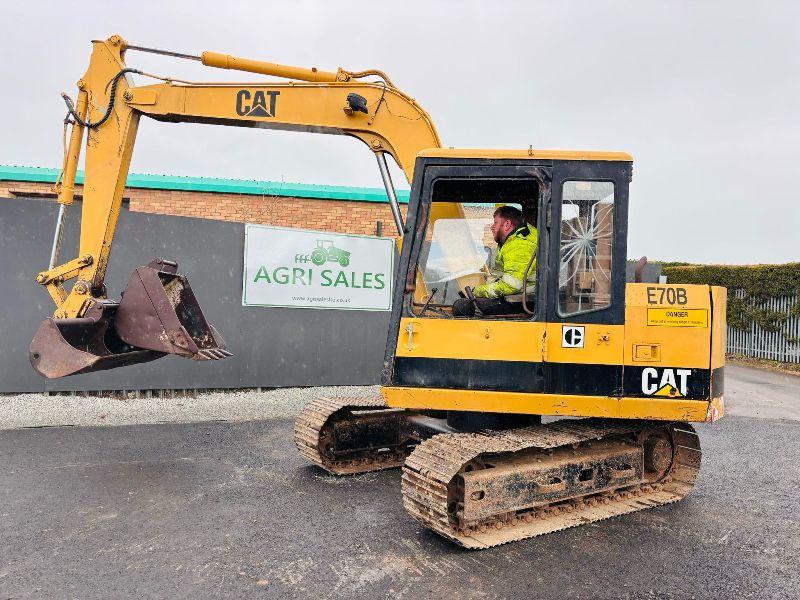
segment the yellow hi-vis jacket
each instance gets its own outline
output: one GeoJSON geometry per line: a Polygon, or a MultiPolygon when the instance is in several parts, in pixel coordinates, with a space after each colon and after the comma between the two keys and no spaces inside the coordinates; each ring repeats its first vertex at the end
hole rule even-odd
{"type": "MultiPolygon", "coordinates": [[[[530,260],[536,250],[538,242],[538,232],[532,225],[526,224],[519,227],[511,233],[500,247],[496,257],[491,279],[487,283],[473,287],[474,297],[491,298],[505,297],[511,301],[521,301],[521,295],[524,274],[530,260]],[[508,296],[519,295],[519,299],[508,296]]],[[[528,284],[527,289],[532,291],[532,284],[535,280],[536,259],[534,260],[528,274],[528,284]]]]}

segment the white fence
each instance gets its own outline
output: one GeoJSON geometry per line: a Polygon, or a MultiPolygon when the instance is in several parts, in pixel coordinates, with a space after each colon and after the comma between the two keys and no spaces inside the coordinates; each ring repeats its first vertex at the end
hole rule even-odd
{"type": "MultiPolygon", "coordinates": [[[[800,363],[800,338],[800,316],[790,316],[784,323],[778,332],[765,331],[755,323],[751,324],[749,330],[744,331],[735,329],[730,326],[727,327],[727,334],[726,351],[730,354],[739,354],[752,357],[785,362],[800,363]],[[787,337],[794,338],[795,342],[789,341],[787,337]]],[[[798,300],[798,296],[784,296],[777,298],[773,298],[759,305],[759,308],[766,308],[774,310],[782,314],[787,314],[790,309],[798,300]]],[[[743,297],[743,292],[736,290],[736,297],[743,297]]]]}

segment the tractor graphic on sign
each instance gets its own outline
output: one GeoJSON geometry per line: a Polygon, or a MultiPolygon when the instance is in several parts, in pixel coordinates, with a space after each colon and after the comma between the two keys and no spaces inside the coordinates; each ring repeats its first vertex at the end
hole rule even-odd
{"type": "Polygon", "coordinates": [[[343,267],[348,266],[350,261],[350,252],[341,249],[334,246],[331,240],[316,239],[316,248],[310,253],[311,260],[315,265],[320,266],[327,262],[332,262],[337,263],[343,267]]]}

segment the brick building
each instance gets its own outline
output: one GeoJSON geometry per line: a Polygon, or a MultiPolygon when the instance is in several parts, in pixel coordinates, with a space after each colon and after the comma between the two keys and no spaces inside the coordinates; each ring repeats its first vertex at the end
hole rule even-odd
{"type": "MultiPolygon", "coordinates": [[[[384,189],[273,182],[264,181],[134,174],[128,176],[123,197],[124,206],[133,211],[282,226],[345,233],[373,235],[382,230],[384,236],[395,235],[394,222],[384,189]]],[[[56,200],[52,187],[59,173],[57,169],[0,165],[0,197],[36,197],[56,200]]],[[[404,214],[408,198],[408,190],[398,190],[397,194],[404,214]]],[[[82,186],[76,185],[76,204],[81,200],[82,186]]],[[[76,184],[83,183],[83,174],[79,171],[76,184]]]]}

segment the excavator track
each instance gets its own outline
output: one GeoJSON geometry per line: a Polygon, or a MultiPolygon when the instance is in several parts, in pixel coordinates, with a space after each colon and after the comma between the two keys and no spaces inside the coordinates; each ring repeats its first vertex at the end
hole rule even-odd
{"type": "Polygon", "coordinates": [[[406,460],[402,476],[403,507],[419,522],[448,539],[466,548],[482,549],[678,501],[692,488],[700,466],[699,439],[693,428],[684,423],[608,420],[595,418],[562,421],[512,430],[437,435],[421,443],[406,460]]]}
{"type": "Polygon", "coordinates": [[[331,473],[338,475],[353,474],[400,467],[412,448],[400,433],[401,424],[405,411],[398,409],[389,409],[382,397],[320,397],[307,404],[296,419],[294,430],[294,441],[300,453],[311,462],[331,473]]]}

